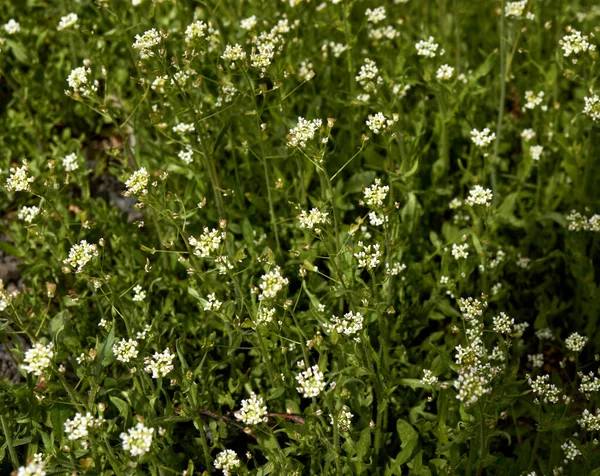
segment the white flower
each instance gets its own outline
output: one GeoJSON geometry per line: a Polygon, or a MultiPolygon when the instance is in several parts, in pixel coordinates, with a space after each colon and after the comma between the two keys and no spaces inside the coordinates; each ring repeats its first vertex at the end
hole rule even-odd
{"type": "Polygon", "coordinates": [[[266,274],[261,277],[261,282],[259,286],[262,292],[259,296],[259,300],[275,298],[278,293],[284,288],[282,287],[289,283],[289,280],[281,275],[280,267],[275,267],[273,270],[266,274]]]}
{"type": "Polygon", "coordinates": [[[312,140],[322,126],[322,120],[320,119],[307,120],[299,116],[297,126],[291,129],[290,128],[287,143],[287,147],[306,147],[307,141],[312,140]]]}
{"type": "Polygon", "coordinates": [[[244,60],[246,57],[246,53],[243,49],[241,45],[237,44],[233,45],[234,46],[227,44],[224,52],[221,57],[223,59],[231,62],[244,60]]]}
{"type": "Polygon", "coordinates": [[[575,352],[580,352],[586,344],[588,340],[587,336],[582,336],[576,332],[570,335],[565,341],[565,344],[568,350],[575,352]]]}
{"type": "Polygon", "coordinates": [[[600,120],[600,99],[597,95],[593,95],[590,97],[584,97],[585,104],[584,108],[583,113],[589,116],[593,121],[600,120]]]}
{"type": "MultiPolygon", "coordinates": [[[[318,396],[325,388],[324,375],[319,369],[320,368],[316,365],[312,367],[310,367],[298,374],[295,378],[300,386],[296,390],[306,398],[310,398],[318,396]]],[[[304,366],[304,361],[299,361],[298,366],[303,369],[304,366]]]]}
{"type": "Polygon", "coordinates": [[[194,255],[204,258],[215,254],[219,251],[221,243],[226,239],[226,233],[215,229],[209,230],[209,227],[204,227],[202,235],[197,239],[191,236],[188,239],[189,244],[195,248],[194,255]]]}
{"type": "Polygon", "coordinates": [[[389,119],[384,116],[382,112],[379,112],[374,115],[369,115],[366,124],[369,128],[374,134],[378,134],[389,127],[393,125],[397,120],[395,115],[393,119],[389,119]]]}
{"type": "MultiPolygon", "coordinates": [[[[332,316],[330,323],[324,324],[324,327],[329,333],[334,331],[341,335],[352,336],[360,333],[363,328],[364,316],[358,312],[354,313],[352,311],[347,313],[341,318],[336,316],[332,316]]],[[[355,341],[360,342],[360,336],[357,335],[354,339],[355,341]]]]}
{"type": "Polygon", "coordinates": [[[514,323],[514,319],[507,316],[504,312],[500,312],[499,316],[494,316],[493,321],[494,331],[503,334],[510,334],[514,323]]]}
{"type": "Polygon", "coordinates": [[[376,24],[382,21],[386,18],[386,12],[384,6],[380,6],[374,9],[368,8],[365,13],[366,18],[367,16],[367,21],[371,23],[376,24]]]}
{"type": "MultiPolygon", "coordinates": [[[[99,81],[90,81],[88,77],[92,72],[90,68],[85,66],[81,66],[72,70],[67,78],[67,82],[69,86],[73,91],[74,94],[79,94],[83,96],[89,96],[98,91],[99,81]]],[[[71,94],[68,91],[67,94],[71,94]]]]}
{"type": "Polygon", "coordinates": [[[57,27],[57,30],[60,31],[71,27],[76,28],[78,28],[77,22],[78,20],[78,15],[75,13],[69,13],[68,15],[61,17],[59,24],[57,27]]]}
{"type": "Polygon", "coordinates": [[[152,373],[152,378],[158,379],[166,376],[169,372],[173,370],[174,366],[172,362],[175,356],[171,353],[169,348],[166,348],[163,353],[155,352],[152,358],[148,357],[144,358],[144,363],[146,364],[145,371],[148,373],[152,373]]]}
{"type": "Polygon", "coordinates": [[[119,435],[123,441],[122,445],[124,450],[129,452],[132,456],[142,456],[150,450],[153,438],[154,428],[149,428],[139,421],[136,426],[129,429],[127,433],[123,432],[119,435]]]}
{"type": "Polygon", "coordinates": [[[576,55],[582,52],[590,51],[595,51],[596,47],[595,45],[591,45],[588,40],[588,36],[584,36],[581,32],[577,30],[571,29],[569,35],[565,35],[559,42],[563,49],[565,58],[571,55],[576,55]]]}
{"type": "Polygon", "coordinates": [[[525,140],[523,141],[528,142],[535,138],[536,134],[534,130],[530,128],[528,129],[524,129],[521,133],[521,137],[525,140]]]}
{"type": "Polygon", "coordinates": [[[147,187],[150,177],[145,167],[143,167],[133,173],[125,183],[127,190],[122,194],[126,196],[137,195],[146,195],[148,192],[147,187]]]}
{"type": "Polygon", "coordinates": [[[10,19],[7,23],[3,25],[3,29],[5,30],[7,34],[12,35],[20,32],[20,24],[13,19],[10,19]]]}
{"type": "Polygon", "coordinates": [[[229,476],[233,470],[240,466],[241,462],[238,457],[235,451],[230,449],[225,450],[220,452],[215,459],[214,465],[216,469],[221,469],[224,476],[229,476]]]}
{"type": "Polygon", "coordinates": [[[86,439],[89,434],[89,428],[98,428],[105,420],[101,417],[96,419],[89,411],[86,415],[79,413],[78,412],[72,420],[66,420],[64,424],[65,433],[67,433],[69,441],[70,440],[86,439]]]}
{"type": "Polygon", "coordinates": [[[140,54],[142,58],[146,58],[154,56],[153,48],[157,46],[165,36],[154,28],[148,30],[141,35],[135,35],[135,41],[132,46],[135,50],[136,49],[140,50],[140,54]]]}
{"type": "Polygon", "coordinates": [[[525,98],[526,102],[523,108],[530,109],[534,109],[541,104],[545,95],[544,91],[540,91],[540,92],[536,94],[532,91],[525,91],[525,98]]]}
{"type": "Polygon", "coordinates": [[[255,325],[266,325],[273,322],[276,311],[276,308],[268,308],[261,306],[258,311],[258,313],[255,319],[255,325]]]}
{"type": "Polygon", "coordinates": [[[354,254],[358,261],[358,268],[363,268],[372,269],[376,267],[380,264],[382,255],[379,244],[369,245],[364,245],[362,241],[358,241],[358,247],[362,250],[354,254]]]}
{"type": "MultiPolygon", "coordinates": [[[[351,427],[352,419],[354,415],[350,412],[349,408],[345,405],[343,405],[337,417],[337,426],[339,430],[346,431],[350,431],[351,427]]],[[[330,415],[330,420],[332,427],[334,424],[334,420],[333,415],[330,415]]]]}
{"type": "Polygon", "coordinates": [[[578,422],[582,428],[588,431],[600,431],[600,409],[597,408],[595,415],[591,413],[587,408],[582,412],[581,419],[578,420],[578,422]]]}
{"type": "Polygon", "coordinates": [[[42,453],[38,453],[33,456],[33,458],[24,466],[19,467],[16,476],[44,476],[47,474],[45,470],[46,463],[42,459],[42,453]]]}
{"type": "Polygon", "coordinates": [[[561,447],[565,453],[565,463],[567,463],[569,459],[570,460],[574,460],[577,456],[581,455],[581,452],[574,443],[570,440],[566,440],[561,446],[561,447]]]}
{"type": "Polygon", "coordinates": [[[481,185],[477,185],[469,191],[469,195],[465,201],[470,206],[480,205],[488,207],[490,206],[492,201],[493,195],[491,189],[484,189],[481,185]]]}
{"type": "Polygon", "coordinates": [[[539,145],[535,145],[530,147],[530,152],[532,160],[537,161],[539,160],[543,151],[544,147],[539,145]]]}
{"type": "Polygon", "coordinates": [[[365,64],[361,68],[358,75],[354,79],[368,92],[376,92],[377,86],[383,83],[382,77],[378,75],[379,70],[378,69],[375,62],[368,58],[365,58],[365,64]]]}
{"type": "Polygon", "coordinates": [[[510,18],[510,17],[518,19],[522,17],[527,4],[527,0],[522,0],[520,1],[508,2],[505,7],[505,16],[510,18]]]}
{"type": "Polygon", "coordinates": [[[381,179],[376,178],[373,185],[371,187],[365,188],[364,193],[364,199],[367,206],[374,207],[382,207],[385,199],[389,190],[389,185],[381,186],[381,179]]]}
{"type": "Polygon", "coordinates": [[[528,361],[531,362],[533,368],[540,368],[543,366],[544,362],[544,357],[543,353],[538,353],[536,354],[529,354],[528,357],[528,361]]]}
{"type": "Polygon", "coordinates": [[[83,267],[94,257],[98,257],[98,252],[97,245],[89,243],[85,240],[81,240],[79,244],[74,244],[69,251],[69,256],[62,262],[75,268],[77,273],[81,273],[83,271],[83,267]]]}
{"type": "Polygon", "coordinates": [[[496,137],[495,133],[491,132],[489,128],[484,128],[481,132],[476,129],[471,130],[471,139],[473,143],[480,147],[486,147],[490,145],[494,141],[496,137]]]}
{"type": "Polygon", "coordinates": [[[25,221],[27,223],[32,223],[35,218],[40,212],[40,208],[36,206],[28,207],[24,206],[19,210],[18,214],[18,218],[21,220],[25,221]]]}
{"type": "Polygon", "coordinates": [[[117,360],[121,362],[127,363],[136,358],[138,354],[138,342],[132,339],[122,339],[113,345],[113,352],[117,360]]]}
{"type": "Polygon", "coordinates": [[[132,299],[135,302],[139,302],[143,301],[146,297],[146,292],[142,289],[141,285],[137,284],[133,289],[134,295],[132,299]]]}
{"type": "Polygon", "coordinates": [[[184,162],[188,164],[192,163],[193,159],[193,151],[191,147],[190,146],[186,146],[186,148],[182,150],[178,153],[178,157],[184,162]]]}
{"type": "Polygon", "coordinates": [[[215,293],[211,293],[206,297],[208,298],[206,303],[204,306],[204,310],[217,311],[219,310],[222,304],[222,302],[217,299],[215,293]]]}
{"type": "Polygon", "coordinates": [[[527,378],[529,384],[534,392],[546,403],[550,403],[554,404],[558,402],[560,393],[559,389],[553,384],[549,383],[550,375],[537,376],[535,382],[528,374],[527,378]]]}
{"type": "Polygon", "coordinates": [[[13,192],[20,191],[30,191],[30,183],[34,182],[34,177],[29,177],[29,172],[28,163],[24,160],[22,167],[10,167],[10,176],[6,180],[6,187],[9,191],[13,192]]]}
{"type": "Polygon", "coordinates": [[[425,385],[433,385],[437,383],[439,378],[435,376],[431,370],[427,369],[423,369],[423,378],[421,379],[421,383],[425,385]]]}
{"type": "Polygon", "coordinates": [[[311,230],[317,225],[321,225],[327,223],[329,219],[327,218],[329,214],[325,212],[321,212],[318,208],[312,208],[308,213],[304,210],[302,210],[298,218],[300,222],[300,228],[307,228],[311,230]]]}
{"type": "Polygon", "coordinates": [[[454,74],[454,68],[446,64],[444,64],[438,68],[436,75],[436,78],[441,81],[446,81],[451,80],[454,74]]]}
{"type": "Polygon", "coordinates": [[[465,251],[468,249],[468,245],[469,244],[465,243],[461,245],[453,244],[451,253],[453,257],[457,260],[462,259],[466,259],[468,256],[468,251],[465,251]]]}
{"type": "Polygon", "coordinates": [[[173,132],[176,132],[183,135],[184,134],[190,132],[194,132],[195,130],[195,125],[192,123],[180,123],[178,124],[172,128],[173,132]]]}
{"type": "Polygon", "coordinates": [[[423,40],[416,43],[415,47],[419,56],[423,56],[431,58],[435,57],[440,44],[435,43],[434,37],[430,36],[427,40],[423,40]]]}
{"type": "Polygon", "coordinates": [[[249,17],[241,20],[240,23],[240,28],[250,31],[249,30],[253,30],[257,23],[257,20],[255,15],[253,15],[249,17]]]}
{"type": "Polygon", "coordinates": [[[190,44],[196,39],[205,39],[207,36],[208,25],[204,22],[198,20],[189,25],[188,26],[185,31],[186,43],[190,44]]]}
{"type": "Polygon", "coordinates": [[[267,421],[267,408],[263,401],[262,397],[258,396],[252,391],[249,398],[241,401],[242,408],[234,413],[235,418],[243,422],[247,425],[255,425],[267,421]]]}
{"type": "Polygon", "coordinates": [[[72,172],[78,169],[79,167],[78,158],[76,153],[73,153],[66,156],[62,159],[62,164],[66,171],[68,172],[72,172]]]}
{"type": "Polygon", "coordinates": [[[40,342],[37,342],[34,346],[25,353],[24,362],[26,365],[21,366],[23,370],[29,373],[32,373],[36,376],[41,376],[51,365],[54,355],[53,348],[55,344],[51,343],[45,346],[40,342]]]}

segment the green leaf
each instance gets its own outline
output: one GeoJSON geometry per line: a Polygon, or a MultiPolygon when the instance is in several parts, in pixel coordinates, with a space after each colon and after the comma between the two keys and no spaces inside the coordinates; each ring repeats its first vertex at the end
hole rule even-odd
{"type": "Polygon", "coordinates": [[[414,450],[418,443],[418,433],[409,423],[401,419],[397,420],[397,431],[401,441],[401,446],[402,450],[396,459],[397,464],[401,465],[410,460],[414,450]]]}

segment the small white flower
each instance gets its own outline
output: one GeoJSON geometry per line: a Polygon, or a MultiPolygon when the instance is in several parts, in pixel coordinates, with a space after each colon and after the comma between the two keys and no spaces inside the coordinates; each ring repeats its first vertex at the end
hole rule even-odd
{"type": "Polygon", "coordinates": [[[283,287],[288,284],[289,284],[289,280],[281,275],[281,270],[279,267],[275,267],[272,271],[262,276],[261,277],[261,282],[259,286],[262,292],[259,296],[259,300],[270,299],[275,298],[278,293],[283,290],[283,287]]]}
{"type": "Polygon", "coordinates": [[[484,189],[481,185],[477,185],[472,189],[470,190],[469,195],[465,201],[470,206],[480,205],[488,207],[491,205],[493,196],[491,189],[484,189]]]}
{"type": "Polygon", "coordinates": [[[235,451],[230,449],[225,450],[220,452],[215,459],[214,464],[216,469],[221,469],[224,476],[229,476],[231,472],[241,465],[241,462],[238,457],[235,451]]]}
{"type": "Polygon", "coordinates": [[[365,13],[366,18],[367,16],[367,21],[371,23],[376,24],[382,21],[386,18],[386,12],[384,6],[380,6],[374,9],[368,8],[365,13]]]}
{"type": "Polygon", "coordinates": [[[89,243],[85,240],[81,240],[79,244],[76,244],[71,247],[68,258],[67,258],[62,262],[76,269],[76,273],[80,273],[83,271],[83,267],[94,257],[98,257],[98,252],[97,245],[89,243]]]}
{"type": "Polygon", "coordinates": [[[534,130],[529,128],[530,129],[525,129],[521,132],[521,136],[525,142],[528,142],[535,138],[536,134],[534,130]]]}
{"type": "Polygon", "coordinates": [[[174,366],[172,362],[175,356],[171,353],[169,348],[167,348],[163,353],[155,352],[152,358],[148,357],[144,358],[144,363],[146,364],[145,371],[152,374],[152,378],[158,379],[164,377],[173,370],[174,366]]]}
{"type": "Polygon", "coordinates": [[[539,145],[535,145],[530,147],[530,152],[532,160],[536,161],[540,161],[539,160],[543,151],[544,147],[539,145]]]}
{"type": "Polygon", "coordinates": [[[40,208],[36,206],[28,207],[24,206],[19,210],[18,214],[18,218],[28,223],[32,223],[35,218],[40,212],[40,208]]]}
{"type": "Polygon", "coordinates": [[[600,120],[600,97],[596,95],[592,95],[591,97],[584,97],[585,104],[584,108],[583,113],[590,117],[593,121],[600,120]]]}
{"type": "Polygon", "coordinates": [[[471,130],[471,139],[474,144],[478,146],[483,148],[488,146],[494,141],[496,137],[495,133],[491,132],[489,128],[484,128],[481,132],[476,129],[471,130]]]}
{"type": "MultiPolygon", "coordinates": [[[[318,366],[309,367],[295,377],[299,385],[296,390],[306,398],[310,398],[318,396],[323,391],[325,387],[324,374],[320,371],[318,366]]],[[[302,369],[305,365],[303,360],[298,362],[298,366],[302,369]]]]}
{"type": "Polygon", "coordinates": [[[238,420],[242,421],[247,425],[255,425],[267,421],[267,408],[263,401],[262,397],[258,396],[252,391],[249,398],[241,401],[242,408],[233,414],[238,420]]]}
{"type": "Polygon", "coordinates": [[[45,346],[40,342],[37,342],[34,346],[25,353],[24,362],[26,365],[21,366],[23,370],[29,373],[33,373],[35,376],[39,376],[43,375],[44,371],[51,366],[54,355],[53,348],[55,344],[51,343],[45,346]]]}
{"type": "Polygon", "coordinates": [[[427,40],[423,40],[418,42],[415,46],[418,55],[427,57],[432,58],[436,56],[436,53],[440,45],[436,43],[434,37],[430,36],[427,40]]]}
{"type": "Polygon", "coordinates": [[[127,363],[136,358],[138,354],[138,342],[132,339],[122,339],[113,345],[113,352],[117,360],[121,362],[127,363]]]}
{"type": "Polygon", "coordinates": [[[129,452],[132,456],[142,456],[150,450],[153,438],[154,428],[149,428],[139,421],[136,426],[129,429],[126,434],[125,432],[120,434],[120,437],[123,441],[122,445],[124,450],[129,452]]]}
{"type": "Polygon", "coordinates": [[[57,27],[57,31],[61,31],[65,29],[73,27],[75,29],[79,27],[77,24],[78,19],[78,15],[75,13],[69,13],[68,15],[61,17],[59,24],[57,27]]]}
{"type": "Polygon", "coordinates": [[[30,184],[34,181],[34,177],[29,177],[29,169],[27,161],[23,161],[23,165],[20,167],[10,167],[10,176],[6,180],[6,187],[9,191],[13,192],[22,191],[30,191],[30,184]]]}
{"type": "Polygon", "coordinates": [[[436,75],[436,78],[441,81],[447,81],[451,80],[454,74],[454,68],[446,64],[444,64],[438,68],[436,75]]]}
{"type": "Polygon", "coordinates": [[[160,44],[161,40],[166,36],[154,28],[148,30],[141,35],[135,35],[135,41],[132,46],[135,49],[140,50],[140,55],[142,58],[146,58],[154,56],[153,48],[160,44]]]}
{"type": "Polygon", "coordinates": [[[241,28],[249,31],[250,30],[254,29],[257,23],[257,19],[255,15],[253,15],[240,21],[240,26],[241,28]]]}
{"type": "Polygon", "coordinates": [[[66,171],[68,172],[72,172],[76,171],[79,167],[78,158],[76,153],[73,153],[66,156],[62,159],[62,164],[66,171]]]}
{"type": "Polygon", "coordinates": [[[586,344],[588,340],[587,336],[582,336],[576,332],[570,335],[565,341],[565,344],[568,350],[575,352],[580,352],[586,344]]]}
{"type": "Polygon", "coordinates": [[[125,183],[127,190],[122,194],[126,196],[139,195],[146,195],[148,192],[147,187],[150,177],[145,167],[143,167],[133,173],[125,183]]]}
{"type": "Polygon", "coordinates": [[[20,32],[21,28],[20,29],[20,24],[15,20],[14,19],[10,19],[7,23],[3,25],[3,28],[7,34],[12,35],[20,32]]]}
{"type": "Polygon", "coordinates": [[[322,120],[320,119],[307,120],[302,117],[299,117],[296,127],[290,129],[287,142],[287,147],[300,147],[305,148],[307,144],[307,141],[312,140],[322,126],[322,120]]]}
{"type": "Polygon", "coordinates": [[[505,7],[505,16],[511,18],[511,17],[517,19],[522,18],[527,4],[527,0],[522,0],[518,1],[508,2],[505,7]]]}
{"type": "Polygon", "coordinates": [[[468,256],[468,251],[465,251],[468,249],[468,245],[469,244],[465,243],[461,245],[453,244],[451,253],[453,257],[457,260],[462,259],[466,259],[468,256]]]}
{"type": "Polygon", "coordinates": [[[435,376],[431,370],[427,369],[423,369],[423,378],[421,379],[421,383],[425,385],[433,385],[437,383],[439,378],[435,376]]]}

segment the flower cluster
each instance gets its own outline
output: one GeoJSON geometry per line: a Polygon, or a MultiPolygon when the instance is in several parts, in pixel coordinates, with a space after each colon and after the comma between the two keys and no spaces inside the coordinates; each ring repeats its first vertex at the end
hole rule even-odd
{"type": "Polygon", "coordinates": [[[368,92],[376,92],[377,86],[382,84],[383,80],[381,76],[379,76],[379,70],[375,62],[369,58],[365,58],[364,63],[361,67],[359,73],[354,79],[368,92]]]}
{"type": "Polygon", "coordinates": [[[588,340],[588,338],[579,334],[575,332],[568,337],[565,341],[565,344],[568,350],[575,352],[581,352],[588,340]]]}
{"type": "Polygon", "coordinates": [[[18,218],[28,223],[32,223],[35,218],[41,211],[39,207],[35,206],[28,207],[24,206],[19,210],[18,214],[18,218]]]}
{"type": "Polygon", "coordinates": [[[584,108],[583,113],[589,116],[593,121],[600,120],[600,97],[594,94],[594,95],[584,98],[585,104],[584,108]]]}
{"type": "Polygon", "coordinates": [[[572,440],[566,440],[561,446],[561,447],[565,453],[565,464],[570,460],[574,460],[577,456],[581,455],[581,451],[579,449],[572,440]]]}
{"type": "Polygon", "coordinates": [[[439,47],[439,44],[435,43],[435,38],[431,36],[426,40],[422,40],[416,43],[415,47],[419,56],[423,56],[431,58],[434,58],[439,47]]]}
{"type": "Polygon", "coordinates": [[[595,51],[596,46],[589,43],[589,39],[587,35],[583,36],[581,32],[577,30],[571,29],[569,35],[565,35],[559,42],[563,49],[565,58],[572,55],[576,55],[582,52],[595,51]]]}
{"type": "Polygon", "coordinates": [[[371,207],[382,207],[384,203],[383,203],[389,191],[389,185],[381,186],[381,179],[376,178],[372,186],[364,189],[364,200],[366,204],[371,207]]]}
{"type": "Polygon", "coordinates": [[[71,247],[68,258],[62,261],[64,264],[69,265],[76,270],[77,273],[81,273],[85,265],[94,257],[98,257],[98,250],[96,244],[89,243],[85,240],[81,240],[79,244],[76,244],[71,247]]]}
{"type": "Polygon", "coordinates": [[[540,92],[536,94],[532,91],[525,91],[525,102],[524,109],[530,109],[532,110],[542,103],[543,99],[545,95],[544,91],[540,91],[540,92]]]}
{"type": "Polygon", "coordinates": [[[560,393],[559,389],[553,384],[549,382],[550,376],[546,374],[542,376],[537,376],[535,380],[532,379],[530,375],[527,376],[527,380],[533,391],[543,402],[555,404],[559,401],[560,393]]]}
{"type": "Polygon", "coordinates": [[[305,148],[307,145],[307,141],[312,140],[322,126],[322,120],[320,119],[307,120],[302,117],[299,117],[296,127],[290,129],[287,141],[287,147],[300,147],[305,148]]]}
{"type": "Polygon", "coordinates": [[[34,178],[29,176],[29,169],[27,161],[23,161],[23,165],[20,167],[10,167],[10,175],[6,181],[6,187],[9,191],[13,192],[20,191],[30,191],[30,185],[34,180],[34,178]]]}
{"type": "Polygon", "coordinates": [[[10,19],[7,23],[3,25],[3,28],[7,34],[12,35],[20,32],[21,30],[20,25],[16,20],[12,19],[10,19]]]}
{"type": "Polygon", "coordinates": [[[214,465],[216,469],[222,470],[224,476],[229,476],[233,470],[240,466],[241,462],[238,457],[235,451],[230,449],[225,450],[220,452],[215,459],[214,465]]]}
{"type": "Polygon", "coordinates": [[[586,409],[582,412],[581,419],[578,420],[579,425],[584,429],[588,431],[600,431],[600,409],[597,408],[595,415],[586,409]]]}
{"type": "Polygon", "coordinates": [[[384,130],[390,127],[398,121],[398,115],[395,113],[391,119],[386,118],[382,112],[379,112],[374,115],[369,115],[366,124],[369,128],[374,134],[378,134],[384,130]]]}
{"type": "Polygon", "coordinates": [[[568,227],[569,231],[587,231],[600,232],[600,215],[596,214],[589,218],[589,219],[580,213],[573,209],[570,214],[566,218],[567,222],[570,222],[568,227]]]}
{"type": "Polygon", "coordinates": [[[494,317],[493,320],[494,331],[503,334],[510,334],[512,330],[514,323],[514,319],[507,316],[504,312],[500,312],[500,314],[494,317]]]}
{"type": "MultiPolygon", "coordinates": [[[[318,396],[323,391],[325,387],[324,374],[319,369],[318,365],[309,367],[304,370],[295,377],[299,385],[296,390],[306,398],[310,398],[318,396]]],[[[302,360],[297,363],[300,368],[304,368],[306,363],[302,360]]]]}
{"type": "Polygon", "coordinates": [[[142,422],[138,422],[136,426],[129,429],[127,433],[123,432],[119,435],[123,441],[122,445],[124,450],[129,452],[133,456],[142,456],[150,451],[153,437],[154,429],[146,427],[142,422]]]}
{"type": "Polygon", "coordinates": [[[466,298],[459,298],[457,303],[462,314],[464,319],[468,321],[474,319],[481,317],[483,315],[483,311],[487,306],[487,302],[485,299],[479,300],[472,297],[466,298]]]}
{"type": "Polygon", "coordinates": [[[381,261],[382,256],[382,252],[379,244],[368,245],[364,245],[362,241],[359,241],[357,245],[359,247],[360,251],[354,254],[358,261],[358,267],[361,268],[373,269],[379,265],[381,261]]]}
{"type": "MultiPolygon", "coordinates": [[[[90,96],[98,91],[99,84],[98,81],[91,81],[87,76],[92,74],[91,68],[84,66],[74,68],[67,77],[67,82],[72,91],[73,95],[90,96]]],[[[66,94],[71,94],[67,90],[66,94]]]]}
{"type": "Polygon", "coordinates": [[[150,177],[150,176],[145,167],[143,167],[133,173],[125,183],[127,190],[123,194],[124,196],[141,195],[146,195],[148,192],[147,187],[150,177]]]}
{"type": "Polygon", "coordinates": [[[215,312],[219,310],[222,304],[222,302],[217,299],[215,293],[211,293],[206,297],[208,298],[205,305],[204,306],[204,310],[215,311],[215,312]]]}
{"type": "Polygon", "coordinates": [[[75,13],[70,13],[65,16],[61,17],[61,18],[57,27],[57,31],[61,31],[65,29],[73,27],[74,29],[78,28],[77,21],[78,23],[78,15],[75,13]]]}
{"type": "Polygon", "coordinates": [[[141,35],[135,35],[135,41],[131,47],[140,51],[140,56],[143,58],[153,57],[154,53],[153,49],[167,36],[165,35],[154,28],[148,30],[141,35]]]}
{"type": "Polygon", "coordinates": [[[290,28],[287,19],[283,18],[269,31],[264,31],[259,35],[251,39],[255,46],[252,50],[250,57],[252,66],[260,69],[263,74],[265,73],[267,68],[271,65],[276,52],[282,51],[284,44],[284,39],[283,34],[289,32],[290,28]]]}
{"type": "Polygon", "coordinates": [[[275,308],[269,308],[261,306],[258,311],[257,315],[255,319],[255,325],[266,325],[273,322],[276,310],[275,308]]]}
{"type": "MultiPolygon", "coordinates": [[[[337,426],[339,430],[344,431],[350,431],[351,427],[352,419],[354,416],[347,406],[343,405],[337,416],[337,426]]],[[[330,415],[330,420],[332,427],[334,424],[334,420],[333,415],[330,415]]]]}
{"type": "Polygon", "coordinates": [[[66,156],[62,159],[62,164],[65,169],[65,171],[69,172],[73,172],[77,170],[79,167],[78,158],[76,153],[73,153],[66,156]]]}
{"type": "MultiPolygon", "coordinates": [[[[302,210],[298,218],[300,223],[300,228],[306,228],[312,230],[316,225],[320,225],[325,224],[330,220],[326,217],[330,214],[323,212],[316,208],[312,208],[309,212],[302,210]]],[[[320,231],[317,227],[316,232],[320,231]]]]}
{"type": "Polygon", "coordinates": [[[485,127],[481,132],[476,129],[471,130],[471,139],[474,144],[482,148],[484,148],[488,146],[494,141],[496,137],[495,133],[491,132],[489,128],[485,127]]]}
{"type": "Polygon", "coordinates": [[[69,441],[70,440],[86,439],[89,434],[89,428],[99,428],[104,421],[103,417],[96,418],[88,411],[86,415],[79,413],[78,412],[72,420],[66,420],[64,424],[65,432],[68,436],[69,441]]]}
{"type": "Polygon", "coordinates": [[[262,397],[258,396],[252,391],[249,398],[241,401],[242,408],[234,413],[235,418],[243,422],[247,425],[255,425],[267,421],[267,408],[262,397]]]}
{"type": "Polygon", "coordinates": [[[194,247],[194,255],[204,258],[212,255],[218,252],[221,244],[226,238],[226,233],[215,229],[209,230],[209,227],[204,227],[202,235],[197,239],[191,236],[188,239],[190,246],[194,247]]]}
{"type": "Polygon", "coordinates": [[[581,382],[579,387],[579,391],[585,394],[589,399],[591,393],[600,391],[600,378],[596,377],[592,371],[587,374],[580,373],[581,382]]]}
{"type": "Polygon", "coordinates": [[[21,466],[15,474],[18,476],[46,476],[47,472],[45,470],[46,463],[43,461],[41,453],[36,453],[28,462],[25,466],[21,466]]]}
{"type": "MultiPolygon", "coordinates": [[[[243,49],[241,45],[237,44],[233,45],[234,46],[227,44],[225,50],[221,56],[221,58],[227,61],[233,62],[238,61],[243,61],[246,57],[246,53],[243,49]]],[[[232,64],[232,68],[236,65],[232,64]]]]}
{"type": "Polygon", "coordinates": [[[522,0],[518,1],[508,2],[505,7],[505,16],[510,18],[511,17],[517,19],[523,17],[523,16],[528,0],[522,0]]]}
{"type": "Polygon", "coordinates": [[[275,267],[272,271],[262,276],[261,277],[261,282],[259,286],[262,291],[259,297],[259,300],[270,299],[275,298],[278,293],[283,289],[283,287],[289,283],[289,280],[281,275],[281,270],[279,267],[275,267]]]}
{"type": "Polygon", "coordinates": [[[492,195],[492,191],[489,189],[484,189],[481,185],[477,185],[469,191],[469,195],[465,201],[470,206],[480,205],[488,207],[491,205],[493,196],[492,195]]]}
{"type": "Polygon", "coordinates": [[[431,370],[427,369],[423,369],[423,376],[421,380],[421,383],[425,385],[435,385],[438,381],[438,377],[434,375],[434,374],[431,370]]]}
{"type": "Polygon", "coordinates": [[[543,146],[538,145],[534,145],[530,147],[530,153],[532,160],[536,161],[540,161],[539,160],[543,151],[543,146]]]}
{"type": "Polygon", "coordinates": [[[439,67],[436,73],[436,78],[441,81],[447,81],[451,80],[454,74],[454,68],[448,65],[449,64],[444,64],[439,67]]]}
{"type": "Polygon", "coordinates": [[[124,339],[120,340],[115,344],[113,346],[113,352],[117,360],[121,362],[127,363],[138,356],[138,342],[130,338],[129,340],[124,339]]]}
{"type": "MultiPolygon", "coordinates": [[[[352,336],[359,333],[363,329],[364,317],[360,312],[353,313],[352,311],[347,313],[341,318],[334,315],[329,323],[324,324],[325,329],[330,332],[336,331],[334,332],[348,336],[352,336]]],[[[360,342],[360,336],[356,335],[354,338],[355,341],[360,342]]]]}
{"type": "Polygon", "coordinates": [[[147,357],[144,358],[145,367],[145,371],[152,374],[152,378],[158,379],[166,376],[169,372],[173,370],[174,366],[172,363],[175,355],[171,353],[169,348],[166,348],[163,353],[155,352],[153,358],[147,357]]]}
{"type": "Polygon", "coordinates": [[[40,342],[37,342],[34,346],[25,353],[24,362],[27,365],[23,365],[22,368],[25,372],[32,373],[36,376],[40,376],[43,375],[44,371],[50,367],[54,356],[54,344],[52,343],[45,346],[40,342]]]}
{"type": "Polygon", "coordinates": [[[367,17],[367,21],[371,23],[376,24],[386,19],[386,12],[384,6],[380,6],[374,9],[368,8],[365,12],[365,16],[367,17]]]}
{"type": "Polygon", "coordinates": [[[452,247],[451,253],[453,257],[457,260],[462,259],[466,259],[468,256],[468,245],[469,244],[465,243],[461,245],[453,244],[452,247]]]}

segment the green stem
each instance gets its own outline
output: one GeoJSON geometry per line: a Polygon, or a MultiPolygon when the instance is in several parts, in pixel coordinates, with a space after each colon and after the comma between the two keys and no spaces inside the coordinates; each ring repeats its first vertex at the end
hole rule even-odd
{"type": "Polygon", "coordinates": [[[0,419],[5,439],[9,452],[12,464],[15,469],[19,467],[19,462],[13,445],[11,436],[7,427],[6,421],[3,413],[0,413],[0,419]]]}

